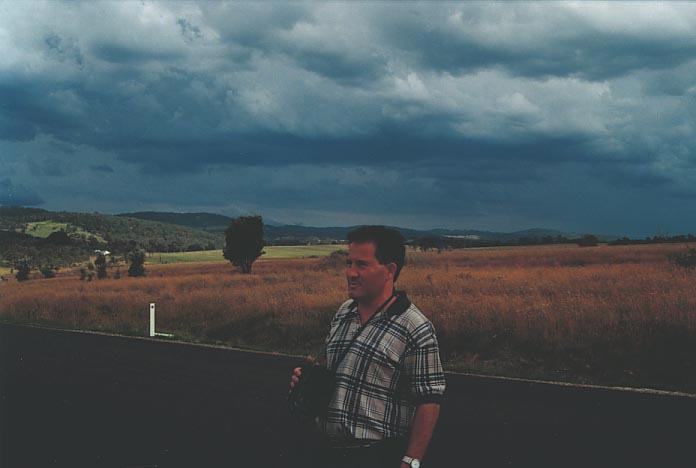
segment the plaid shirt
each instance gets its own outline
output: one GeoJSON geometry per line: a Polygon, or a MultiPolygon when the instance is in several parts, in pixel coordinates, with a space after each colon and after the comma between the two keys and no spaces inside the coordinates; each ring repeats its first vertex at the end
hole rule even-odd
{"type": "Polygon", "coordinates": [[[445,389],[445,380],[439,354],[438,344],[432,324],[409,300],[403,292],[397,292],[397,298],[390,307],[375,314],[362,329],[356,303],[350,300],[342,304],[332,321],[326,347],[327,367],[335,369],[337,386],[325,417],[319,420],[320,427],[332,439],[379,439],[408,436],[417,405],[424,403],[440,401],[445,389]],[[345,354],[347,347],[357,332],[358,336],[345,354]],[[342,362],[336,362],[345,356],[342,362]]]}

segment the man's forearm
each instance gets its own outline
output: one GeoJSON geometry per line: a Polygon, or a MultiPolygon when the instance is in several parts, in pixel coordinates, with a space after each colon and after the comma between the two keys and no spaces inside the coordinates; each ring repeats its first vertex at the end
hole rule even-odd
{"type": "Polygon", "coordinates": [[[422,459],[425,454],[430,441],[439,416],[440,408],[439,403],[425,403],[417,407],[406,453],[409,457],[413,458],[422,459]]]}

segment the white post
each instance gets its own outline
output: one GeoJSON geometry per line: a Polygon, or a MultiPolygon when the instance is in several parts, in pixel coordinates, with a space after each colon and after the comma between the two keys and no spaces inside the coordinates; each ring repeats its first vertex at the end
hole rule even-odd
{"type": "Polygon", "coordinates": [[[149,333],[150,337],[154,337],[155,335],[155,303],[150,303],[150,324],[149,333]]]}

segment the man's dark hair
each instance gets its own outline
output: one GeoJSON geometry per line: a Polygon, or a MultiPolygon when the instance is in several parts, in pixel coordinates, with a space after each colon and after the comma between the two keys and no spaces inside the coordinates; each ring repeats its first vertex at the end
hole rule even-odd
{"type": "Polygon", "coordinates": [[[347,239],[349,243],[361,243],[372,242],[376,245],[375,252],[375,256],[381,264],[395,263],[397,267],[394,276],[394,282],[398,279],[401,270],[405,263],[405,239],[400,232],[394,229],[383,226],[363,226],[353,230],[347,234],[347,239]]]}

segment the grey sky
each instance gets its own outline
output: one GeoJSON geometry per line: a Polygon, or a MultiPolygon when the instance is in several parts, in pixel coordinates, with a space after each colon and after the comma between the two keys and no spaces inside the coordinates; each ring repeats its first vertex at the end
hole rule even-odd
{"type": "Polygon", "coordinates": [[[696,153],[696,3],[433,3],[346,3],[28,2],[0,1],[0,205],[17,203],[57,210],[118,212],[140,210],[207,211],[231,214],[254,211],[278,221],[320,225],[342,225],[377,222],[415,227],[450,227],[503,230],[546,227],[572,231],[637,235],[696,232],[696,153]]]}

